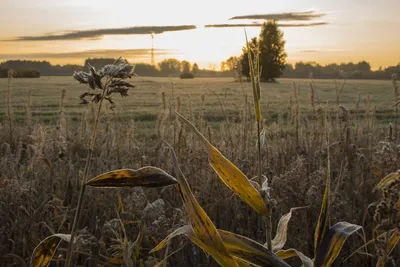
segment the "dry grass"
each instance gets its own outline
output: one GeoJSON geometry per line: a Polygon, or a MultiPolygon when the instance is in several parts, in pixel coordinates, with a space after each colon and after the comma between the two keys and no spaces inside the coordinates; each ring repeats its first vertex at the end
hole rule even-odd
{"type": "MultiPolygon", "coordinates": [[[[308,80],[297,80],[294,89],[290,80],[281,80],[279,84],[262,84],[261,105],[263,115],[264,139],[261,151],[263,165],[262,174],[268,177],[273,211],[272,229],[276,229],[279,218],[293,207],[310,206],[306,209],[297,211],[289,223],[288,239],[285,248],[293,247],[308,255],[313,255],[313,236],[321,205],[327,168],[326,139],[330,140],[332,193],[331,222],[346,221],[364,226],[364,237],[353,236],[347,241],[335,266],[375,266],[377,259],[373,244],[363,251],[373,256],[357,254],[340,265],[355,249],[381,232],[374,231],[374,215],[376,203],[383,203],[386,196],[371,192],[381,178],[400,167],[400,149],[396,144],[399,139],[394,130],[389,134],[389,121],[398,127],[392,107],[393,98],[391,81],[348,81],[338,96],[333,81],[313,81],[310,100],[310,86],[308,80]]],[[[245,97],[240,84],[227,79],[168,80],[138,77],[133,83],[139,87],[131,90],[130,97],[116,102],[116,111],[102,114],[90,169],[89,178],[110,170],[153,165],[169,171],[173,169],[162,143],[165,139],[175,148],[183,172],[187,177],[194,194],[217,228],[234,232],[265,243],[265,224],[255,212],[248,207],[218,180],[209,165],[201,143],[176,117],[172,110],[177,109],[194,123],[204,136],[249,177],[257,176],[256,132],[258,127],[254,122],[250,84],[244,84],[245,97]]],[[[87,152],[94,106],[78,106],[77,99],[82,87],[74,84],[71,78],[58,77],[52,78],[45,77],[37,80],[13,79],[11,109],[14,114],[13,127],[9,129],[4,114],[8,114],[7,105],[1,107],[0,156],[0,257],[7,256],[4,266],[21,266],[21,260],[28,262],[33,249],[44,238],[54,233],[70,233],[87,152]],[[60,98],[60,88],[66,88],[66,94],[62,93],[60,98]]],[[[183,211],[181,199],[170,189],[137,189],[88,190],[78,229],[75,260],[82,266],[105,266],[106,257],[122,258],[129,243],[137,265],[153,266],[156,258],[163,258],[164,254],[148,254],[149,250],[175,229],[187,223],[188,219],[183,211]]],[[[169,266],[216,266],[215,262],[190,244],[168,258],[169,266]]],[[[185,240],[170,243],[169,252],[175,251],[185,240]]],[[[396,248],[388,262],[399,262],[399,252],[396,248]]],[[[61,263],[66,254],[62,245],[56,258],[61,263]]],[[[7,94],[7,81],[0,80],[3,95],[7,94]]],[[[299,262],[294,260],[289,263],[299,267],[299,262]]],[[[383,246],[377,246],[380,254],[383,246]]]]}

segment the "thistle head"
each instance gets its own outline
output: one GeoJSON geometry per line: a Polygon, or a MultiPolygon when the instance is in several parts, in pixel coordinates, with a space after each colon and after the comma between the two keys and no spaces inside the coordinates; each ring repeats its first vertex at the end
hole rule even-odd
{"type": "Polygon", "coordinates": [[[92,102],[97,103],[103,99],[108,101],[111,105],[112,110],[115,106],[115,105],[111,98],[113,94],[117,93],[123,97],[128,96],[128,90],[131,88],[137,87],[125,81],[124,80],[133,76],[137,76],[134,72],[134,65],[130,64],[125,61],[117,60],[115,63],[107,65],[97,71],[94,67],[89,64],[89,72],[79,71],[75,71],[72,77],[81,84],[87,84],[90,89],[79,96],[80,104],[89,104],[85,97],[90,97],[92,102]],[[98,89],[101,91],[96,91],[98,89]]]}

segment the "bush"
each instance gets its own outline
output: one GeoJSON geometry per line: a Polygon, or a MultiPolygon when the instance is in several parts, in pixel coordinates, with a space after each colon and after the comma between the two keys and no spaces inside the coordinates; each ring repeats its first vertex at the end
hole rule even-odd
{"type": "MultiPolygon", "coordinates": [[[[16,78],[40,78],[40,72],[35,70],[15,70],[13,73],[13,77],[16,78]]],[[[7,78],[8,76],[8,69],[0,68],[0,78],[7,78]]]]}
{"type": "Polygon", "coordinates": [[[18,70],[14,72],[14,78],[40,78],[40,72],[33,70],[18,70]]]}
{"type": "Polygon", "coordinates": [[[190,72],[183,72],[180,74],[180,78],[183,79],[192,79],[194,78],[194,74],[190,72]]]}

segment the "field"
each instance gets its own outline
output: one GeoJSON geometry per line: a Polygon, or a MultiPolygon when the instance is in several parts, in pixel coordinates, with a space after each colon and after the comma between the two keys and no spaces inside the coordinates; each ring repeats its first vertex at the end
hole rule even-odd
{"type": "MultiPolygon", "coordinates": [[[[231,78],[199,78],[191,80],[183,80],[176,78],[136,77],[131,80],[138,87],[131,90],[129,98],[114,97],[117,107],[112,115],[127,117],[143,124],[146,128],[155,123],[159,110],[162,106],[162,93],[165,93],[168,102],[175,101],[179,97],[183,115],[187,113],[190,105],[193,112],[203,112],[207,121],[218,122],[226,120],[221,105],[228,117],[238,118],[244,99],[244,95],[248,95],[248,101],[252,100],[251,84],[246,82],[242,85],[231,78]]],[[[43,77],[39,79],[15,79],[12,86],[13,106],[17,122],[25,117],[24,109],[30,90],[32,90],[32,113],[34,118],[42,122],[55,121],[58,116],[61,90],[66,88],[65,109],[66,116],[72,120],[78,120],[88,106],[79,104],[78,96],[83,93],[86,88],[80,85],[71,77],[43,77]]],[[[340,97],[340,104],[350,109],[354,108],[359,99],[363,102],[368,96],[371,105],[376,107],[379,122],[388,122],[393,115],[391,107],[393,100],[393,87],[391,81],[348,80],[340,97]]],[[[293,87],[293,81],[300,87],[299,100],[300,108],[306,112],[311,111],[310,100],[310,81],[305,79],[282,79],[277,83],[266,83],[262,85],[261,103],[264,116],[269,120],[276,119],[280,112],[287,113],[291,95],[294,102],[293,87]]],[[[316,101],[331,108],[336,106],[336,92],[334,80],[317,80],[313,82],[316,87],[316,101]]],[[[0,79],[0,87],[4,100],[7,86],[7,79],[0,79]]],[[[2,108],[0,112],[0,118],[4,117],[6,109],[2,108]]],[[[343,82],[339,80],[337,85],[340,89],[343,82]]]]}
{"type": "MultiPolygon", "coordinates": [[[[314,232],[322,201],[327,170],[327,139],[330,145],[332,189],[331,225],[342,220],[362,226],[364,230],[348,238],[334,266],[374,266],[387,240],[368,246],[343,263],[344,259],[367,241],[391,229],[398,229],[399,217],[387,219],[376,207],[387,200],[385,195],[373,193],[373,189],[380,179],[397,170],[400,165],[400,153],[397,109],[392,107],[398,91],[392,81],[348,80],[342,89],[343,80],[297,80],[281,79],[276,83],[261,83],[261,108],[263,116],[262,173],[267,177],[273,211],[272,224],[274,233],[280,217],[294,207],[308,207],[294,212],[289,225],[288,238],[285,248],[295,248],[312,258],[314,232]],[[375,226],[382,222],[386,226],[380,230],[375,226]]],[[[192,79],[136,77],[129,81],[138,87],[130,89],[128,97],[113,96],[116,106],[113,111],[106,107],[102,112],[89,178],[119,168],[137,168],[148,165],[157,166],[172,174],[172,165],[168,151],[163,144],[164,139],[175,148],[183,172],[187,177],[194,194],[217,228],[235,232],[265,244],[265,225],[260,217],[229,190],[217,177],[208,163],[206,151],[197,136],[180,122],[173,112],[174,108],[190,120],[221,152],[249,177],[257,176],[257,132],[254,120],[253,98],[251,84],[235,82],[227,78],[200,78],[192,79]]],[[[12,79],[11,84],[11,105],[7,105],[8,79],[0,79],[0,157],[0,259],[4,256],[8,259],[4,266],[24,266],[36,245],[47,236],[54,233],[70,233],[97,104],[80,105],[78,97],[89,88],[78,83],[71,77],[43,77],[39,79],[12,79]]],[[[123,266],[106,263],[108,258],[123,259],[127,249],[134,260],[133,266],[152,266],[168,253],[149,254],[150,250],[177,227],[187,224],[188,220],[178,194],[172,188],[160,189],[89,189],[85,198],[76,247],[75,266],[123,266]],[[136,238],[143,233],[143,239],[136,238]]],[[[168,258],[168,266],[218,266],[215,262],[184,238],[178,238],[169,244],[169,253],[184,247],[168,258]]],[[[53,266],[61,266],[67,246],[62,243],[53,266]]],[[[387,267],[399,263],[399,248],[387,260],[387,267]]],[[[300,266],[299,259],[289,259],[291,266],[300,266]]]]}

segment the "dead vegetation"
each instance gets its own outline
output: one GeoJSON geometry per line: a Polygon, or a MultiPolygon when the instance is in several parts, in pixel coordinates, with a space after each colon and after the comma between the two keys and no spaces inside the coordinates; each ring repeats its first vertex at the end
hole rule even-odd
{"type": "MultiPolygon", "coordinates": [[[[305,112],[299,108],[301,91],[295,83],[286,108],[275,121],[253,115],[257,104],[257,81],[253,81],[254,91],[244,93],[242,105],[238,106],[238,120],[224,112],[224,122],[211,124],[204,116],[205,108],[195,112],[189,103],[183,103],[173,90],[163,93],[153,137],[143,140],[138,137],[135,122],[116,120],[106,106],[95,111],[99,104],[90,104],[78,122],[69,121],[65,115],[63,101],[67,92],[61,92],[58,123],[46,124],[31,119],[30,96],[25,106],[26,118],[23,125],[14,123],[11,80],[7,95],[7,118],[1,122],[0,141],[0,254],[3,266],[28,266],[34,249],[43,240],[45,255],[55,254],[51,266],[64,266],[80,192],[87,177],[94,177],[113,170],[130,169],[137,171],[146,166],[155,166],[165,171],[157,171],[157,177],[163,176],[164,184],[180,184],[162,188],[86,188],[72,256],[72,266],[155,266],[209,266],[243,264],[244,245],[240,241],[241,236],[251,238],[248,245],[267,259],[276,259],[275,264],[281,264],[278,256],[291,266],[308,265],[315,255],[315,266],[360,266],[396,266],[399,262],[399,252],[396,246],[399,236],[399,178],[400,154],[397,109],[393,108],[396,119],[384,127],[378,127],[376,105],[366,96],[360,96],[353,108],[341,104],[341,93],[347,89],[338,85],[337,95],[332,94],[333,107],[318,100],[318,89],[311,79],[309,102],[312,112],[305,112]],[[341,239],[356,230],[358,234],[349,237],[336,260],[329,253],[329,245],[320,246],[330,229],[346,229],[341,239]],[[230,182],[230,172],[225,172],[221,165],[244,174],[239,182],[230,182]],[[92,138],[92,125],[99,118],[96,140],[92,138]],[[164,238],[184,234],[189,238],[175,238],[163,243],[164,238]],[[201,229],[211,222],[211,227],[205,236],[201,229]],[[191,244],[189,240],[209,253],[209,257],[191,244]],[[189,126],[175,111],[179,112],[193,124],[189,126]],[[170,150],[165,141],[172,146],[175,156],[171,161],[170,150]],[[284,223],[280,218],[287,218],[287,237],[284,223]],[[215,160],[229,159],[231,165],[215,160]],[[87,158],[88,147],[92,149],[92,156],[87,158]],[[252,189],[256,189],[248,199],[246,194],[252,189]],[[184,201],[174,187],[179,187],[184,201]],[[255,95],[256,105],[251,100],[251,94],[255,95]],[[292,212],[293,207],[305,207],[292,212]],[[161,250],[150,253],[156,247],[161,250]],[[321,246],[326,252],[318,252],[321,246]]],[[[146,178],[149,171],[140,174],[112,173],[117,177],[129,179],[133,177],[146,178]]],[[[398,102],[397,83],[394,76],[393,104],[398,102]]],[[[121,186],[121,181],[113,184],[104,183],[99,186],[121,186]]],[[[132,90],[130,98],[141,92],[132,90]]],[[[265,107],[260,106],[260,114],[265,113],[265,107]]],[[[109,179],[109,174],[96,179],[109,179]]],[[[262,261],[255,263],[263,267],[262,261]]],[[[200,105],[205,107],[206,100],[200,105]]]]}

